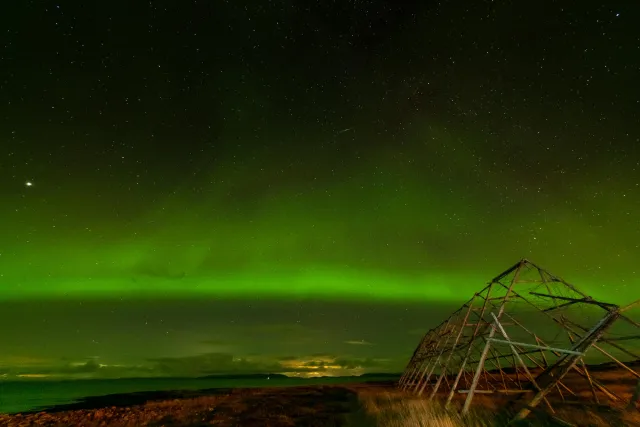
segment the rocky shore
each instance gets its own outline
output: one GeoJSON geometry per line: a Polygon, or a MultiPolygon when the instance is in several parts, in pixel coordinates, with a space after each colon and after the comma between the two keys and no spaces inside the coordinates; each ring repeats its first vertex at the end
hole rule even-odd
{"type": "MultiPolygon", "coordinates": [[[[138,393],[91,398],[77,404],[63,406],[36,413],[8,415],[0,415],[0,426],[15,427],[42,426],[52,427],[72,426],[95,427],[111,426],[124,427],[153,426],[232,426],[253,427],[306,426],[310,427],[347,426],[359,408],[357,395],[353,390],[338,386],[310,386],[302,387],[247,389],[232,389],[210,395],[186,396],[162,400],[162,395],[138,393]],[[141,403],[129,405],[124,396],[130,396],[132,401],[141,403]],[[102,403],[103,407],[95,407],[98,401],[102,403]]],[[[181,392],[173,392],[173,396],[180,396],[181,392]]]]}

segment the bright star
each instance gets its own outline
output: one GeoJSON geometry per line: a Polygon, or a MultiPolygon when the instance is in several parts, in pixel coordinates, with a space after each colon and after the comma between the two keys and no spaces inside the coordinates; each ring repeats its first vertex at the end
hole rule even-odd
{"type": "Polygon", "coordinates": [[[25,181],[25,186],[29,187],[33,186],[33,183],[31,181],[27,181],[26,183],[25,181]]]}

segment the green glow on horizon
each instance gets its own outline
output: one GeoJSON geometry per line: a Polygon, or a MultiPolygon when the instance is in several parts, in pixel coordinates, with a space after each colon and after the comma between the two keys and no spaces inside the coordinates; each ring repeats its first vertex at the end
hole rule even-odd
{"type": "MultiPolygon", "coordinates": [[[[523,257],[599,301],[625,306],[640,298],[640,126],[637,91],[637,25],[629,11],[581,7],[532,10],[525,2],[492,2],[491,7],[473,1],[468,8],[456,2],[369,2],[368,14],[348,2],[315,2],[304,8],[297,2],[274,2],[247,9],[237,2],[184,2],[174,8],[118,8],[101,1],[102,11],[69,3],[45,12],[24,1],[13,1],[0,72],[0,322],[3,326],[0,374],[111,378],[161,373],[176,376],[216,372],[309,372],[331,362],[342,371],[400,372],[423,335],[523,257]],[[568,12],[575,31],[566,31],[568,12]],[[297,363],[283,370],[281,361],[297,363]]],[[[593,325],[601,319],[601,308],[580,304],[567,309],[593,325]]],[[[514,301],[512,312],[527,320],[531,307],[514,301]]],[[[640,322],[640,305],[624,314],[640,322]]],[[[551,297],[533,300],[547,305],[551,297]]]]}
{"type": "Polygon", "coordinates": [[[403,277],[386,274],[356,272],[345,269],[310,271],[298,274],[275,273],[231,274],[218,277],[188,277],[177,279],[143,278],[125,280],[117,278],[62,278],[22,283],[18,286],[4,287],[1,298],[8,299],[53,298],[145,298],[198,298],[206,296],[217,298],[232,298],[241,297],[249,299],[253,297],[282,299],[307,297],[334,300],[359,300],[456,302],[461,297],[455,289],[464,289],[472,294],[476,289],[473,278],[460,276],[403,277]]]}
{"type": "MultiPolygon", "coordinates": [[[[301,163],[300,170],[290,171],[292,178],[280,186],[265,185],[279,169],[279,160],[267,152],[238,166],[224,164],[207,172],[201,192],[168,191],[150,202],[128,200],[118,210],[105,204],[104,200],[67,189],[77,199],[53,198],[43,206],[30,194],[31,209],[24,212],[3,212],[3,224],[11,230],[0,258],[0,298],[202,298],[319,298],[331,300],[464,302],[496,275],[523,256],[572,283],[588,295],[623,304],[637,298],[637,277],[631,216],[625,214],[601,227],[575,209],[555,204],[553,210],[539,208],[554,202],[547,193],[519,193],[519,188],[510,189],[519,200],[506,211],[503,196],[494,189],[504,187],[503,177],[493,175],[489,165],[473,172],[474,152],[461,141],[473,135],[449,132],[431,124],[427,132],[424,126],[415,126],[413,139],[417,142],[430,135],[428,150],[416,142],[402,160],[385,150],[374,150],[360,160],[358,168],[340,170],[341,179],[314,180],[313,163],[301,163]],[[442,184],[448,166],[430,160],[435,149],[441,157],[453,156],[468,176],[459,176],[461,183],[442,184]],[[125,221],[119,211],[137,213],[125,221]]],[[[602,196],[602,203],[628,213],[633,199],[602,196]]],[[[599,189],[595,184],[583,184],[585,194],[599,189]]],[[[42,191],[42,184],[27,191],[42,191]]],[[[590,180],[599,182],[596,173],[590,180]]]]}
{"type": "MultiPolygon", "coordinates": [[[[349,269],[317,269],[296,274],[288,272],[264,272],[230,274],[213,277],[185,277],[178,279],[169,279],[141,277],[135,279],[109,278],[52,278],[21,282],[16,279],[13,286],[3,286],[0,298],[4,300],[43,299],[91,299],[143,298],[159,299],[236,298],[249,299],[254,298],[283,300],[302,298],[312,298],[337,301],[342,300],[397,302],[462,303],[470,298],[488,282],[477,274],[456,274],[450,273],[404,276],[372,271],[366,272],[349,269]]],[[[624,304],[629,302],[625,295],[603,292],[588,293],[594,298],[613,303],[624,304]]],[[[585,288],[595,289],[591,285],[585,288]]]]}

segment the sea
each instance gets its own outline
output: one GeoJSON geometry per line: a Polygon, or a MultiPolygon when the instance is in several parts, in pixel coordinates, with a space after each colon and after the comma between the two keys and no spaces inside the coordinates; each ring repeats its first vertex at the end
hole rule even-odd
{"type": "Polygon", "coordinates": [[[77,402],[87,397],[126,393],[180,390],[191,390],[223,388],[276,387],[349,383],[375,381],[388,381],[389,377],[366,377],[346,377],[298,378],[250,378],[246,379],[190,378],[166,378],[104,379],[92,379],[57,381],[45,380],[0,381],[0,413],[14,414],[42,410],[57,405],[69,404],[77,402]]]}

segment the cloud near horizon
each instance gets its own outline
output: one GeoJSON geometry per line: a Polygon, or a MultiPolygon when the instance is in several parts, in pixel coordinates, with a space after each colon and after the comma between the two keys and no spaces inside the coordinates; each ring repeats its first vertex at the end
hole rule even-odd
{"type": "Polygon", "coordinates": [[[264,356],[237,356],[227,353],[207,353],[193,356],[149,358],[138,364],[127,365],[102,363],[97,357],[74,362],[65,359],[53,360],[40,359],[36,361],[28,358],[13,357],[0,360],[0,378],[7,379],[47,378],[52,379],[111,379],[129,377],[192,377],[221,374],[238,374],[277,373],[297,377],[340,376],[359,375],[370,372],[399,372],[402,368],[402,362],[381,358],[367,358],[329,355],[289,356],[268,357],[264,356]]]}
{"type": "Polygon", "coordinates": [[[349,341],[344,341],[345,344],[356,345],[365,345],[369,346],[374,344],[364,340],[347,340],[349,341]]]}

